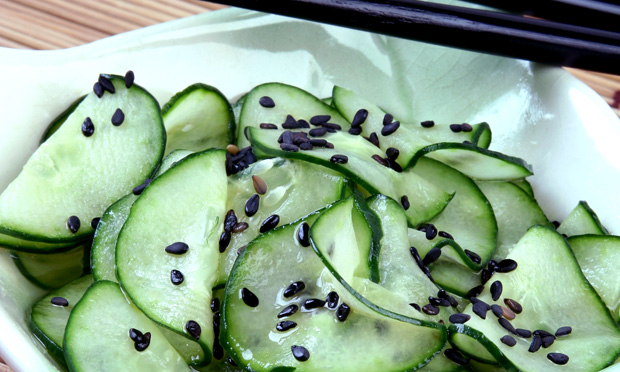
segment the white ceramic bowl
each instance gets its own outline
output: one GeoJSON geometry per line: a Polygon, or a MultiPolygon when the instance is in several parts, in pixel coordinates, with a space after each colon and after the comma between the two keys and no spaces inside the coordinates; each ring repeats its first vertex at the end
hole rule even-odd
{"type": "MultiPolygon", "coordinates": [[[[25,51],[0,48],[0,160],[0,191],[14,178],[35,148],[47,124],[78,96],[88,92],[100,72],[121,74],[130,69],[136,73],[136,82],[149,90],[163,103],[174,93],[195,82],[203,82],[217,87],[232,100],[259,83],[279,81],[299,86],[319,96],[329,96],[333,85],[342,85],[372,99],[401,119],[415,122],[432,119],[439,122],[489,122],[493,131],[492,149],[521,157],[533,164],[535,175],[530,178],[539,201],[549,218],[560,220],[581,200],[587,200],[611,232],[620,233],[620,155],[620,121],[598,95],[563,70],[515,60],[467,52],[280,17],[233,9],[208,13],[123,34],[75,48],[55,51],[25,51]]],[[[57,371],[56,367],[27,329],[25,317],[30,304],[43,293],[23,279],[6,253],[0,256],[0,354],[16,372],[57,371]]]]}

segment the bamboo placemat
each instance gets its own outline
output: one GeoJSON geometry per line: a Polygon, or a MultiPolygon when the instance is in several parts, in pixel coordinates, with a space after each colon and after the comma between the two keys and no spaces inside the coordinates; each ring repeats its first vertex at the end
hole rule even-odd
{"type": "MultiPolygon", "coordinates": [[[[223,8],[219,5],[195,0],[20,0],[0,0],[0,47],[31,49],[53,49],[66,48],[94,41],[111,35],[216,9],[223,8]]],[[[616,76],[573,69],[566,69],[595,90],[613,109],[620,117],[620,76],[616,76]]],[[[0,372],[13,372],[10,368],[0,360],[0,372]]]]}

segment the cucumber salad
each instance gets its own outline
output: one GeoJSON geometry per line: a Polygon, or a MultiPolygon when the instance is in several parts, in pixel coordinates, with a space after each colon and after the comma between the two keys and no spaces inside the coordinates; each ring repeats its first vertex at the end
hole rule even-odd
{"type": "Polygon", "coordinates": [[[614,363],[620,354],[620,279],[620,238],[609,233],[585,200],[561,221],[550,221],[535,199],[535,191],[527,180],[534,168],[518,155],[493,151],[491,127],[486,123],[405,122],[348,88],[334,85],[331,97],[320,97],[279,81],[256,86],[232,104],[217,88],[201,83],[190,85],[161,106],[129,70],[125,75],[95,75],[92,88],[51,122],[38,147],[15,180],[0,195],[0,244],[11,252],[15,264],[27,279],[48,291],[32,306],[28,318],[30,330],[60,367],[72,371],[382,371],[600,371],[614,363]]]}

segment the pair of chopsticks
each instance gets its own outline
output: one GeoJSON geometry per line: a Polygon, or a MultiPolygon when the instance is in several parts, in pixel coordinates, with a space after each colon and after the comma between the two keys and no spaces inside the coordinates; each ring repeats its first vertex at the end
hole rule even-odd
{"type": "Polygon", "coordinates": [[[356,29],[392,36],[485,53],[561,66],[578,68],[620,75],[620,5],[616,5],[610,0],[476,0],[469,1],[500,7],[515,14],[414,0],[293,0],[281,1],[259,0],[214,0],[218,3],[356,29]]]}

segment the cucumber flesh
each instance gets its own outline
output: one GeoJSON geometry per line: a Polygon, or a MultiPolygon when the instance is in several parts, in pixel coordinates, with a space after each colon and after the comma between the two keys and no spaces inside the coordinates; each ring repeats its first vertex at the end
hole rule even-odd
{"type": "Polygon", "coordinates": [[[345,191],[345,180],[343,176],[332,170],[307,162],[276,158],[263,160],[252,164],[242,171],[228,177],[228,197],[226,204],[226,211],[234,210],[238,225],[246,222],[248,226],[244,231],[232,233],[230,242],[221,255],[219,260],[218,277],[216,285],[225,283],[238,255],[238,250],[245,246],[259,234],[260,225],[270,216],[275,215],[279,216],[279,225],[288,224],[314,212],[340,199],[345,191]],[[258,198],[259,207],[255,214],[248,216],[245,211],[246,205],[251,197],[258,198]],[[254,180],[265,183],[266,189],[265,194],[258,194],[254,184],[254,180]]]}
{"type": "Polygon", "coordinates": [[[595,212],[590,207],[586,201],[580,201],[577,205],[561,223],[557,230],[560,233],[569,236],[591,234],[601,234],[608,235],[609,233],[607,229],[603,226],[595,212]]]}
{"type": "Polygon", "coordinates": [[[166,154],[178,149],[183,149],[195,152],[205,150],[213,147],[224,149],[229,143],[234,143],[235,131],[235,123],[231,105],[223,94],[217,88],[201,83],[196,83],[186,88],[172,97],[162,108],[162,115],[167,134],[166,154]]]}
{"type": "Polygon", "coordinates": [[[118,238],[116,249],[117,276],[123,288],[134,304],[153,320],[190,339],[199,342],[204,351],[205,359],[195,361],[196,365],[209,363],[214,340],[213,321],[205,310],[209,308],[212,297],[212,289],[216,279],[219,234],[221,230],[225,213],[226,188],[225,155],[224,150],[208,150],[188,156],[153,181],[143,192],[134,204],[118,238]],[[178,255],[166,252],[165,247],[178,242],[186,243],[189,247],[186,253],[178,255]],[[178,282],[179,274],[173,274],[174,269],[183,275],[183,282],[178,282]],[[196,322],[202,331],[190,333],[192,329],[196,329],[196,322]],[[173,276],[177,284],[173,284],[173,276]]]}
{"type": "Polygon", "coordinates": [[[76,372],[136,371],[168,371],[173,372],[190,371],[189,366],[170,344],[151,320],[128,302],[117,283],[106,281],[98,281],[91,285],[72,311],[67,324],[64,341],[64,355],[70,370],[76,372]],[[142,351],[138,351],[134,342],[129,335],[132,328],[151,335],[148,347],[142,351]]]}
{"type": "Polygon", "coordinates": [[[435,323],[425,323],[391,313],[381,309],[364,298],[328,269],[311,247],[303,247],[296,238],[301,222],[277,228],[258,237],[243,250],[232,271],[227,287],[222,316],[224,322],[222,344],[236,362],[249,370],[258,371],[284,370],[325,371],[337,367],[340,372],[367,370],[371,365],[374,370],[389,371],[413,370],[425,364],[443,346],[442,327],[435,323]],[[280,320],[277,316],[285,307],[294,304],[300,306],[308,299],[325,299],[332,290],[339,294],[338,307],[344,302],[352,309],[344,322],[336,320],[336,311],[323,307],[312,310],[300,310],[285,319],[296,322],[297,326],[288,331],[278,332],[275,327],[280,320]],[[305,282],[305,289],[290,298],[283,297],[283,290],[297,280],[305,282]],[[305,347],[309,352],[309,359],[303,362],[295,359],[290,348],[295,345],[305,347]],[[251,307],[244,303],[241,293],[244,287],[250,290],[259,300],[257,307],[251,307]],[[270,281],[262,280],[269,275],[270,281]],[[372,354],[363,350],[373,350],[372,354]]]}
{"type": "Polygon", "coordinates": [[[31,311],[29,322],[29,326],[32,331],[40,342],[44,345],[48,352],[60,363],[65,365],[63,350],[63,342],[66,325],[72,310],[91,284],[93,283],[93,279],[91,275],[86,275],[71,282],[63,287],[48,294],[34,304],[31,311]],[[52,299],[56,297],[61,297],[67,300],[68,306],[57,306],[52,303],[52,299]]]}
{"type": "Polygon", "coordinates": [[[240,115],[237,136],[237,147],[242,148],[248,146],[249,142],[245,135],[247,126],[258,128],[262,123],[275,124],[280,130],[289,115],[295,120],[304,120],[309,123],[312,117],[319,115],[329,115],[329,123],[337,124],[344,130],[348,130],[350,126],[349,122],[340,115],[338,111],[308,92],[296,87],[280,83],[265,83],[255,87],[244,97],[240,115]],[[269,98],[274,102],[274,107],[266,107],[260,104],[264,96],[269,98]]]}
{"type": "Polygon", "coordinates": [[[43,254],[11,251],[11,256],[15,264],[25,278],[43,289],[52,289],[59,288],[72,281],[82,276],[88,271],[89,265],[89,245],[82,245],[65,252],[43,254]]]}
{"type": "Polygon", "coordinates": [[[44,142],[50,137],[64,124],[67,119],[84,99],[86,97],[85,95],[80,97],[73,102],[61,113],[55,118],[51,122],[48,126],[41,138],[40,143],[44,142]]]}
{"type": "MultiPolygon", "coordinates": [[[[496,272],[488,283],[500,280],[504,288],[498,301],[502,306],[505,299],[512,299],[522,305],[522,310],[511,323],[513,327],[532,331],[541,330],[554,334],[560,327],[572,326],[572,333],[558,338],[547,348],[541,348],[535,352],[528,351],[533,339],[512,335],[516,341],[515,347],[509,347],[499,340],[510,332],[501,326],[493,313],[489,312],[484,320],[472,311],[472,305],[468,306],[464,312],[472,317],[467,323],[450,325],[451,342],[464,351],[474,354],[461,339],[469,337],[475,339],[508,371],[559,371],[563,370],[580,371],[597,371],[612,363],[620,352],[620,332],[604,304],[583,275],[568,245],[561,235],[546,227],[531,227],[507,257],[518,263],[516,270],[504,273],[496,272]],[[559,353],[569,356],[567,365],[554,364],[549,358],[548,353],[559,353]]],[[[494,304],[488,284],[478,299],[488,304],[494,304]]]]}
{"type": "Polygon", "coordinates": [[[352,135],[342,132],[330,133],[324,138],[334,145],[334,149],[324,148],[315,148],[308,150],[295,152],[282,150],[278,142],[279,134],[275,131],[251,128],[247,132],[252,145],[268,155],[303,160],[324,166],[335,170],[350,178],[356,183],[372,194],[383,194],[399,201],[403,196],[407,196],[410,206],[406,211],[409,225],[415,226],[427,221],[441,212],[453,196],[446,192],[409,170],[401,172],[397,172],[379,163],[373,159],[373,155],[378,155],[381,150],[359,136],[352,135]],[[335,155],[343,155],[347,157],[347,164],[339,163],[329,160],[335,155]]]}
{"type": "Polygon", "coordinates": [[[94,232],[89,223],[94,217],[100,217],[107,207],[141,183],[150,175],[161,159],[166,136],[163,128],[158,102],[147,92],[136,84],[126,89],[123,77],[107,76],[117,90],[115,94],[105,93],[100,99],[93,93],[87,95],[58,131],[42,144],[29,159],[19,175],[0,196],[0,232],[23,239],[52,243],[70,243],[83,240],[94,232]],[[90,137],[83,134],[82,128],[85,118],[90,118],[95,128],[90,137]],[[118,108],[126,114],[121,125],[113,125],[110,121],[118,108]],[[81,223],[75,234],[68,226],[68,219],[72,216],[78,217],[81,223]]]}

